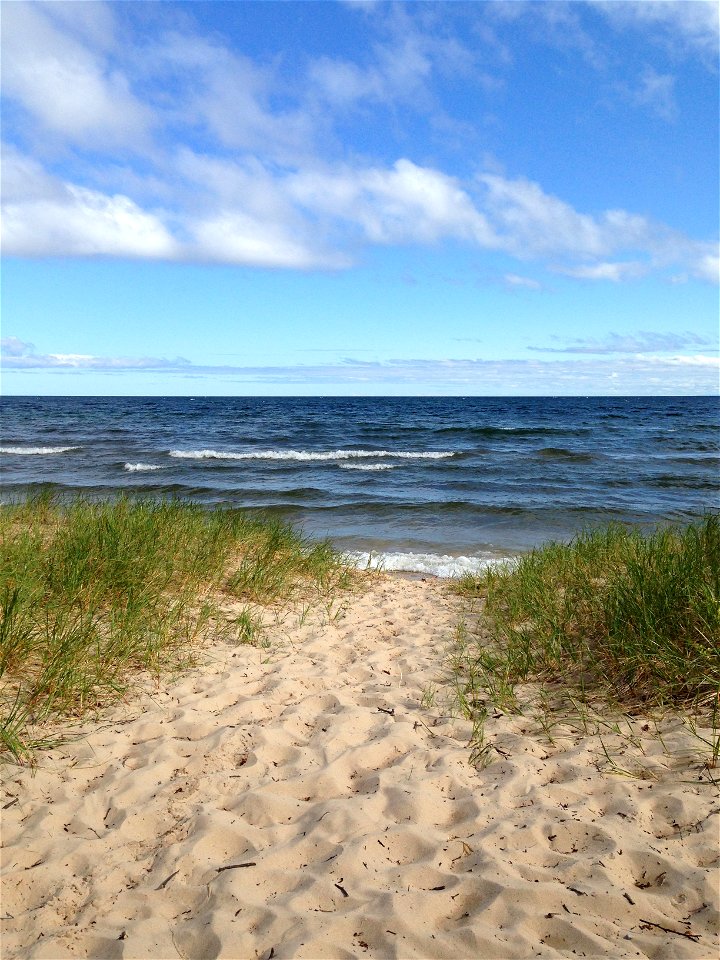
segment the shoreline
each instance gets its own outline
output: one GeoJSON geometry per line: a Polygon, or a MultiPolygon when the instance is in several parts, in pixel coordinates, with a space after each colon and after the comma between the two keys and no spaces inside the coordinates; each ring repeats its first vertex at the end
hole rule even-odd
{"type": "Polygon", "coordinates": [[[3,952],[35,958],[175,956],[262,957],[569,957],[573,956],[707,958],[718,950],[717,790],[701,781],[687,731],[669,722],[666,752],[638,718],[630,738],[607,733],[603,742],[619,768],[636,771],[633,777],[610,773],[597,740],[557,729],[553,744],[533,730],[529,718],[496,712],[488,721],[489,763],[470,765],[471,722],[448,713],[449,682],[442,652],[452,643],[461,603],[440,577],[376,575],[363,594],[337,594],[331,604],[302,614],[277,611],[267,626],[268,647],[212,645],[201,651],[203,663],[114,707],[97,722],[83,724],[83,736],[44,755],[35,770],[7,765],[3,770],[3,952]]]}

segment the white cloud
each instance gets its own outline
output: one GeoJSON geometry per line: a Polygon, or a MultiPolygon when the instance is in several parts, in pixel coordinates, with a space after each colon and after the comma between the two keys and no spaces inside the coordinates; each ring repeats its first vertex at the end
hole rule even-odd
{"type": "Polygon", "coordinates": [[[194,248],[186,249],[186,255],[193,252],[197,258],[219,262],[294,269],[304,269],[348,266],[349,261],[341,256],[325,254],[297,241],[279,224],[273,224],[237,211],[232,211],[188,224],[194,243],[194,248]]]}
{"type": "Polygon", "coordinates": [[[345,267],[350,263],[346,256],[326,250],[310,236],[310,227],[261,167],[244,168],[187,154],[180,159],[179,170],[193,180],[180,211],[147,212],[127,196],[107,194],[49,176],[37,163],[10,147],[4,150],[2,244],[5,255],[28,256],[109,256],[204,261],[297,269],[345,267]],[[208,181],[213,184],[208,196],[204,196],[208,181]],[[198,190],[202,190],[200,202],[196,202],[198,190]]]}
{"type": "Polygon", "coordinates": [[[402,105],[403,109],[428,116],[432,121],[443,125],[448,120],[435,93],[434,79],[441,74],[449,74],[456,78],[461,74],[482,84],[491,79],[482,71],[477,70],[481,58],[476,43],[467,43],[455,29],[452,17],[436,4],[414,5],[405,3],[382,6],[373,20],[376,35],[382,38],[370,44],[356,60],[325,56],[318,57],[309,64],[308,85],[311,97],[345,111],[354,107],[362,108],[371,102],[391,107],[402,105]]]}
{"type": "Polygon", "coordinates": [[[712,57],[716,62],[720,27],[720,7],[715,0],[621,0],[594,0],[594,5],[617,27],[632,27],[643,30],[648,36],[653,37],[652,30],[661,30],[660,35],[670,43],[676,52],[679,46],[712,57]]]}
{"type": "MultiPolygon", "coordinates": [[[[653,352],[666,352],[693,345],[710,345],[710,340],[690,332],[680,333],[661,333],[649,331],[642,331],[636,334],[621,335],[616,333],[611,333],[601,339],[590,337],[572,338],[564,341],[562,346],[532,346],[527,349],[538,352],[589,354],[621,354],[644,355],[653,352]]],[[[560,339],[554,336],[553,340],[557,342],[560,339]]]]}
{"type": "MultiPolygon", "coordinates": [[[[122,145],[129,147],[147,143],[152,119],[151,111],[134,96],[124,73],[109,63],[98,51],[98,43],[92,51],[81,39],[72,36],[66,28],[69,19],[84,26],[84,32],[96,40],[101,21],[97,14],[80,20],[67,4],[59,4],[53,20],[54,4],[33,4],[19,1],[3,4],[3,42],[2,75],[4,95],[16,99],[38,121],[45,131],[62,136],[71,142],[105,149],[122,145]],[[61,29],[54,20],[64,21],[61,29]]],[[[94,4],[78,4],[82,8],[94,4]]]]}
{"type": "Polygon", "coordinates": [[[553,270],[586,279],[623,280],[641,276],[652,267],[660,268],[673,264],[689,265],[697,277],[717,282],[713,269],[716,248],[709,244],[692,240],[684,234],[665,225],[621,209],[608,210],[596,215],[579,212],[566,202],[545,192],[539,184],[524,178],[508,179],[499,175],[485,173],[478,178],[486,189],[484,210],[499,239],[498,247],[519,257],[563,256],[572,260],[590,261],[585,263],[553,266],[553,270]],[[642,254],[647,262],[639,260],[612,262],[605,258],[628,253],[642,254]]]}
{"type": "Polygon", "coordinates": [[[391,43],[377,45],[374,50],[374,61],[364,68],[351,61],[322,57],[311,63],[309,76],[317,94],[329,102],[346,106],[357,101],[375,100],[388,102],[405,101],[412,102],[416,108],[418,98],[424,99],[428,96],[427,83],[433,68],[429,50],[432,45],[429,37],[425,37],[412,28],[404,36],[398,37],[391,43]]]}
{"type": "Polygon", "coordinates": [[[572,267],[568,266],[563,267],[559,266],[553,268],[555,272],[579,279],[596,280],[605,280],[617,283],[629,279],[637,278],[646,274],[649,268],[645,263],[627,262],[602,262],[590,265],[586,264],[572,267]]]}
{"type": "Polygon", "coordinates": [[[7,337],[0,340],[0,349],[4,358],[18,358],[33,354],[35,349],[33,344],[22,340],[16,337],[7,337]]]}
{"type": "Polygon", "coordinates": [[[509,287],[533,290],[537,291],[542,289],[542,284],[536,280],[531,278],[511,273],[504,275],[504,281],[509,287]]]}
{"type": "Polygon", "coordinates": [[[36,163],[12,149],[5,149],[3,163],[3,189],[2,248],[5,255],[26,256],[109,256],[153,258],[172,258],[178,254],[177,245],[157,215],[143,211],[128,197],[121,195],[109,195],[51,177],[36,163]]]}
{"type": "Polygon", "coordinates": [[[373,168],[357,169],[343,168],[339,171],[307,170],[290,177],[287,186],[289,195],[305,208],[315,213],[324,213],[359,226],[370,242],[385,244],[411,242],[430,243],[446,237],[462,238],[486,247],[494,245],[495,239],[484,215],[477,210],[468,194],[461,188],[457,180],[433,169],[421,167],[406,159],[399,159],[391,169],[373,168]]]}
{"type": "Polygon", "coordinates": [[[627,91],[628,98],[637,105],[650,108],[657,116],[668,121],[676,120],[678,113],[678,108],[675,96],[675,77],[669,74],[662,74],[649,67],[645,67],[640,76],[636,87],[627,91]]]}
{"type": "Polygon", "coordinates": [[[510,180],[499,175],[487,173],[478,177],[486,189],[485,206],[500,232],[501,245],[511,252],[523,254],[551,254],[575,250],[579,256],[598,256],[607,252],[608,244],[600,225],[589,215],[578,213],[568,204],[544,192],[538,184],[523,178],[510,180]]]}
{"type": "Polygon", "coordinates": [[[662,364],[670,366],[690,366],[716,368],[720,369],[720,357],[698,354],[694,355],[680,355],[669,357],[657,357],[639,356],[637,359],[650,364],[662,364]]]}
{"type": "Polygon", "coordinates": [[[220,42],[197,35],[169,33],[147,50],[147,56],[152,59],[154,71],[160,76],[168,73],[176,90],[167,119],[194,129],[203,128],[217,144],[237,150],[258,152],[267,158],[283,162],[296,161],[312,152],[315,141],[316,120],[310,111],[302,107],[278,108],[273,99],[282,86],[280,79],[272,70],[261,68],[248,58],[233,52],[220,42]]]}
{"type": "Polygon", "coordinates": [[[182,255],[186,258],[291,269],[340,268],[350,265],[350,259],[341,252],[329,249],[321,232],[295,204],[289,193],[287,175],[271,174],[257,159],[249,158],[240,163],[182,150],[178,156],[176,169],[189,183],[194,199],[181,214],[184,234],[189,238],[182,255]]]}
{"type": "Polygon", "coordinates": [[[2,365],[9,370],[90,370],[111,372],[124,370],[153,371],[160,370],[181,371],[193,366],[190,362],[182,358],[171,360],[165,358],[135,357],[100,357],[89,354],[55,353],[45,354],[37,354],[33,346],[14,337],[4,338],[0,341],[2,365]]]}
{"type": "Polygon", "coordinates": [[[650,357],[542,360],[426,359],[395,359],[382,362],[348,358],[334,363],[280,366],[196,365],[182,358],[171,359],[147,357],[102,357],[86,354],[36,354],[26,345],[21,357],[15,351],[16,338],[10,338],[10,350],[4,349],[3,364],[8,371],[41,370],[64,375],[89,372],[113,374],[124,371],[159,373],[211,382],[213,378],[226,377],[242,383],[322,385],[330,383],[342,384],[354,390],[390,384],[405,386],[414,393],[419,385],[429,388],[465,389],[484,393],[496,391],[507,392],[508,384],[534,392],[568,393],[605,392],[605,382],[612,377],[616,393],[710,393],[716,389],[718,358],[702,355],[678,355],[668,358],[650,357]]]}
{"type": "Polygon", "coordinates": [[[115,47],[117,28],[111,3],[96,0],[78,3],[77,0],[37,0],[33,5],[58,26],[67,30],[92,46],[105,51],[115,47]]]}
{"type": "Polygon", "coordinates": [[[716,250],[712,252],[702,253],[696,261],[692,265],[692,272],[696,277],[718,284],[720,281],[720,256],[716,250]]]}
{"type": "MultiPolygon", "coordinates": [[[[162,209],[138,203],[128,194],[97,190],[52,176],[35,161],[8,146],[3,165],[3,241],[5,253],[26,256],[124,256],[219,262],[294,269],[341,268],[352,264],[348,251],[360,240],[369,244],[431,244],[450,239],[483,249],[503,251],[523,259],[563,258],[566,262],[551,264],[551,270],[581,279],[618,282],[640,277],[653,268],[680,267],[699,279],[717,280],[717,247],[692,241],[678,232],[623,210],[610,210],[595,216],[579,212],[532,181],[483,174],[484,194],[474,198],[458,179],[402,157],[391,168],[305,165],[295,170],[267,165],[250,156],[234,161],[181,150],[169,164],[162,209]],[[606,260],[607,255],[623,255],[632,252],[636,259],[606,260]]],[[[530,288],[535,282],[509,272],[505,283],[530,288]]]]}
{"type": "MultiPolygon", "coordinates": [[[[232,51],[222,38],[195,30],[155,32],[130,53],[122,48],[114,5],[99,3],[26,3],[21,0],[3,7],[5,92],[31,114],[20,135],[31,134],[64,173],[56,177],[31,158],[10,148],[3,169],[5,251],[24,256],[127,256],[222,262],[295,269],[349,266],[360,244],[434,244],[448,239],[525,259],[556,260],[555,270],[581,279],[626,282],[652,269],[673,266],[677,275],[717,281],[716,249],[626,210],[583,212],[531,180],[486,172],[469,184],[433,165],[402,156],[393,163],[318,161],[318,145],[350,104],[374,99],[440,120],[431,82],[435,74],[476,67],[477,53],[462,45],[438,8],[387,7],[377,17],[380,41],[356,62],[323,58],[309,63],[306,85],[289,91],[279,60],[264,67],[232,51]],[[74,146],[90,144],[96,149],[128,147],[145,154],[142,163],[95,166],[90,158],[47,149],[47,133],[74,146]],[[171,144],[204,142],[205,156],[189,147],[150,145],[150,132],[165,126],[171,144]],[[147,82],[142,104],[118,64],[122,60],[147,82]]],[[[500,10],[495,18],[533,16],[553,22],[560,33],[580,23],[576,9],[546,4],[500,10]]],[[[646,67],[637,96],[666,112],[672,105],[672,78],[646,67]]],[[[537,283],[512,272],[504,283],[516,288],[537,283]]],[[[673,17],[656,12],[631,15],[669,24],[673,17]]]]}

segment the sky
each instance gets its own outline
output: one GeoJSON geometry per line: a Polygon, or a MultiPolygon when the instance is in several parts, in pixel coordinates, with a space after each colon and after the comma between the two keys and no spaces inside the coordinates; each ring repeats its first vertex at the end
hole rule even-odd
{"type": "Polygon", "coordinates": [[[715,394],[718,389],[718,4],[704,0],[497,0],[466,2],[85,2],[2,2],[2,391],[7,395],[590,395],[715,394]]]}

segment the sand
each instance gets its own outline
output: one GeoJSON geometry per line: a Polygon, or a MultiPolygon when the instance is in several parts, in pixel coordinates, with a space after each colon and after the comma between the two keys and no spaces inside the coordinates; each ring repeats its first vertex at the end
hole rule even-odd
{"type": "Polygon", "coordinates": [[[697,743],[677,725],[665,748],[639,725],[638,746],[605,737],[615,765],[652,779],[619,775],[605,759],[596,737],[543,739],[520,717],[497,714],[487,724],[488,748],[479,769],[469,764],[471,724],[447,715],[443,651],[457,623],[458,604],[442,581],[385,577],[333,607],[282,617],[268,629],[269,648],[215,644],[202,665],[86,724],[80,738],[43,756],[35,770],[6,765],[2,774],[2,957],[190,958],[413,957],[431,958],[592,957],[710,958],[718,956],[718,793],[692,752],[697,743]]]}

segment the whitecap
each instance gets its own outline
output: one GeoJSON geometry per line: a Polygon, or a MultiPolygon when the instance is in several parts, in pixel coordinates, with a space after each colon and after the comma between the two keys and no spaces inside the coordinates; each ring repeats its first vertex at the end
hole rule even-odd
{"type": "Polygon", "coordinates": [[[347,562],[360,569],[368,569],[424,573],[439,577],[457,577],[467,574],[480,574],[489,568],[512,563],[512,559],[489,556],[455,556],[442,554],[403,552],[370,552],[358,551],[345,554],[347,562]]]}
{"type": "Polygon", "coordinates": [[[133,472],[140,472],[161,470],[164,469],[162,465],[157,465],[141,463],[125,463],[124,468],[126,471],[133,472]]]}
{"type": "Polygon", "coordinates": [[[342,463],[338,465],[340,469],[349,470],[364,471],[368,472],[392,470],[396,468],[397,464],[362,464],[342,463]]]}
{"type": "Polygon", "coordinates": [[[265,450],[241,452],[219,451],[211,449],[189,451],[171,450],[168,455],[175,458],[197,459],[302,461],[332,461],[352,459],[378,459],[383,458],[406,459],[422,459],[435,460],[453,457],[455,452],[441,451],[410,451],[360,450],[311,451],[297,450],[265,450]]]}
{"type": "Polygon", "coordinates": [[[77,446],[45,447],[30,447],[10,446],[8,447],[0,447],[0,453],[16,455],[49,455],[60,454],[71,451],[81,449],[77,446]]]}

